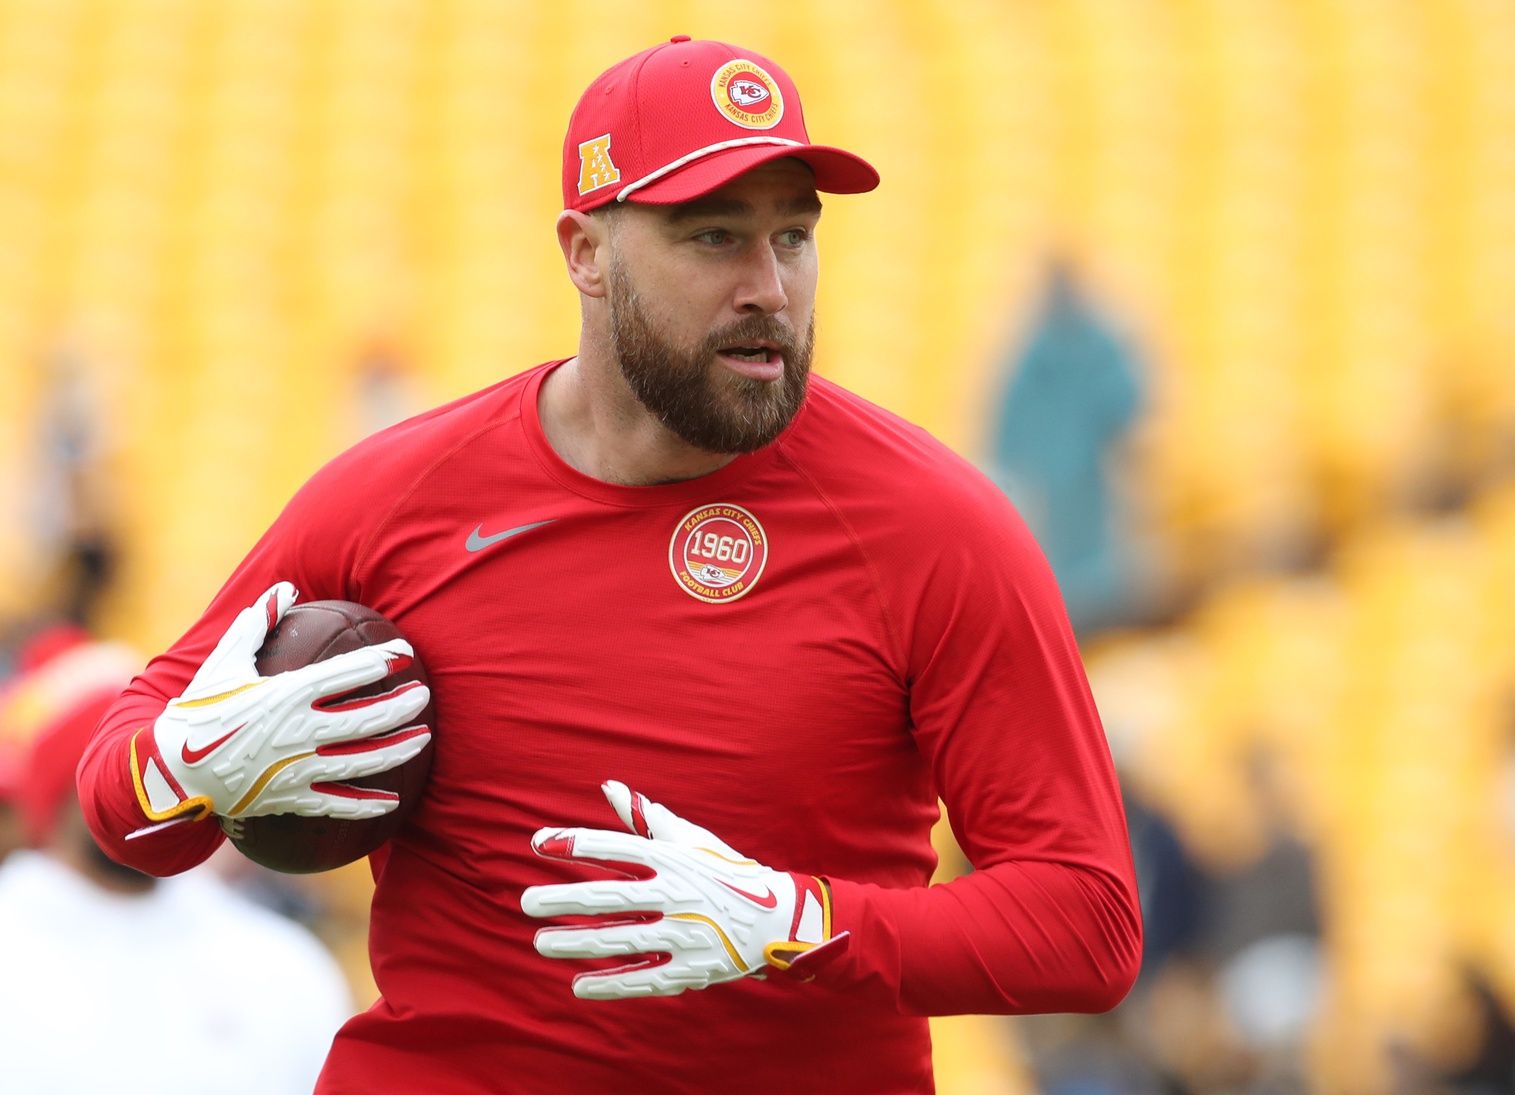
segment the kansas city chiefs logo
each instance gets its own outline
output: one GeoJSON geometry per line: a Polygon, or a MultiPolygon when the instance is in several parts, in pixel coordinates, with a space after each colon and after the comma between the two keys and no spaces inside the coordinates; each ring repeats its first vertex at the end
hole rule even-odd
{"type": "Polygon", "coordinates": [[[711,94],[714,105],[727,120],[747,129],[765,130],[774,128],[783,118],[783,93],[770,74],[752,61],[742,58],[735,58],[719,67],[711,79],[711,94]]]}
{"type": "Polygon", "coordinates": [[[757,81],[739,78],[731,82],[728,86],[728,93],[733,103],[744,108],[753,108],[771,96],[767,87],[757,81]]]}

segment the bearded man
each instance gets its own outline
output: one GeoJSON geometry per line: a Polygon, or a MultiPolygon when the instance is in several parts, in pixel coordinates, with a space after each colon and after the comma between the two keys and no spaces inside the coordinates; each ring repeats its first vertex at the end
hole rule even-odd
{"type": "MultiPolygon", "coordinates": [[[[930,1092],[929,1014],[1110,1009],[1127,993],[1139,965],[1141,926],[1119,788],[1058,590],[1039,550],[999,490],[923,431],[810,373],[822,194],[871,191],[879,176],[858,156],[808,140],[796,86],[776,63],[745,48],[678,37],[616,64],[586,90],[568,124],[556,235],[583,312],[578,351],[382,432],[325,467],[300,491],[185,637],[138,679],[105,719],[80,776],[94,832],[113,855],[159,875],[200,863],[223,838],[211,816],[289,809],[289,785],[303,787],[297,812],[361,817],[395,804],[341,793],[341,780],[404,761],[425,741],[384,739],[425,704],[424,688],[388,698],[335,757],[278,719],[283,676],[257,678],[252,654],[297,596],[359,601],[395,621],[429,670],[438,715],[430,784],[405,829],[377,855],[370,945],[380,1000],[337,1035],[318,1092],[930,1092]],[[930,887],[939,797],[976,871],[930,887]],[[195,675],[214,650],[216,667],[241,666],[246,685],[212,696],[195,675]],[[245,687],[271,698],[248,716],[245,687]],[[611,815],[623,829],[569,826],[611,815]]],[[[236,966],[167,973],[184,1008],[236,966]]],[[[370,648],[376,669],[411,647],[370,648]]]]}

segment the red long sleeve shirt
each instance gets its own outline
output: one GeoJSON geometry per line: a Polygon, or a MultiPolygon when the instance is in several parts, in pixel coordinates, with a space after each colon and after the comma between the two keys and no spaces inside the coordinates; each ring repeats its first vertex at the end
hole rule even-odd
{"type": "MultiPolygon", "coordinates": [[[[802,412],[777,442],[700,479],[647,487],[614,486],[577,473],[551,450],[536,412],[545,365],[380,433],[327,465],[300,491],[185,637],[147,667],[105,718],[80,769],[81,794],[95,835],[115,857],[158,875],[199,864],[223,838],[214,821],[147,832],[128,774],[127,740],[181,691],[235,614],[278,579],[292,580],[304,600],[341,598],[369,605],[397,622],[430,672],[438,716],[431,781],[411,824],[377,857],[370,951],[381,999],[337,1036],[319,1092],[791,1091],[801,1076],[840,1090],[876,1093],[931,1091],[928,1014],[1106,1010],[1124,997],[1139,963],[1141,923],[1118,785],[1056,585],[1036,545],[998,489],[922,431],[817,377],[802,412]],[[537,956],[519,898],[526,885],[585,877],[583,869],[534,857],[528,839],[541,824],[617,825],[597,788],[619,778],[770,866],[829,877],[838,929],[853,933],[845,955],[809,983],[747,980],[669,998],[587,1003],[570,994],[573,964],[537,956]],[[975,872],[930,888],[938,794],[975,872]]],[[[234,955],[217,983],[235,991],[234,955]]]]}

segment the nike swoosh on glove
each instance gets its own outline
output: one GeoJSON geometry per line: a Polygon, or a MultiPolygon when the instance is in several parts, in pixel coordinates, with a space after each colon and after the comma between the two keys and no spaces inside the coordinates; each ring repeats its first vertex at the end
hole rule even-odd
{"type": "Polygon", "coordinates": [[[428,727],[405,727],[428,704],[429,688],[412,681],[377,697],[345,698],[349,692],[382,679],[414,658],[410,643],[397,639],[347,652],[310,665],[265,677],[258,675],[255,659],[268,634],[298,598],[291,583],[279,582],[236,617],[182,695],[171,701],[153,725],[138,730],[130,742],[131,773],[141,808],[149,819],[160,822],[217,815],[236,818],[282,813],[357,819],[379,816],[396,808],[398,796],[344,795],[339,783],[399,766],[419,753],[431,738],[428,727]]]}
{"type": "Polygon", "coordinates": [[[583,828],[543,827],[532,838],[533,851],[546,858],[591,863],[626,877],[530,887],[522,895],[522,910],[531,917],[598,916],[614,918],[589,926],[540,928],[535,937],[536,951],[548,958],[586,959],[613,956],[645,956],[610,970],[581,973],[573,978],[573,994],[582,999],[618,999],[642,996],[666,996],[776,970],[807,976],[847,948],[848,932],[833,934],[830,889],[825,879],[771,869],[737,852],[718,837],[614,780],[601,788],[629,832],[583,828]]]}

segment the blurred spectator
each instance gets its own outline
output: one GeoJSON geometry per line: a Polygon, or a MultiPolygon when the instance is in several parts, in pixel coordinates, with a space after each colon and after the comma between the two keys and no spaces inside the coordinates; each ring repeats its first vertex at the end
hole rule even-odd
{"type": "Polygon", "coordinates": [[[1308,1036],[1319,1013],[1323,976],[1319,937],[1301,933],[1278,933],[1248,945],[1224,964],[1216,978],[1217,996],[1251,1066],[1252,1082],[1248,1090],[1259,1095],[1279,1095],[1302,1090],[1306,1087],[1308,1036]]]}
{"type": "Polygon", "coordinates": [[[109,428],[112,419],[92,361],[80,346],[64,342],[43,360],[44,389],[37,412],[39,451],[31,520],[34,534],[57,564],[52,595],[67,619],[83,626],[94,623],[99,605],[114,576],[119,554],[109,463],[113,443],[109,428]]]}
{"type": "Polygon", "coordinates": [[[418,385],[415,373],[398,349],[380,340],[370,346],[358,361],[353,397],[350,402],[355,419],[352,440],[361,439],[423,411],[427,405],[418,385]]]}
{"type": "Polygon", "coordinates": [[[16,798],[20,782],[20,769],[24,754],[24,745],[19,735],[8,732],[9,728],[5,720],[5,711],[10,701],[10,686],[0,682],[0,865],[14,851],[23,846],[21,817],[16,798]]]}
{"type": "Polygon", "coordinates": [[[13,852],[23,846],[20,812],[13,799],[13,789],[5,785],[3,776],[0,776],[0,864],[13,852]]]}
{"type": "Polygon", "coordinates": [[[74,626],[64,624],[37,626],[30,638],[20,642],[13,658],[8,658],[5,673],[0,679],[0,862],[26,844],[20,800],[23,770],[32,740],[55,710],[60,683],[72,694],[83,694],[94,687],[90,680],[102,677],[99,686],[113,694],[120,686],[121,674],[130,668],[113,655],[103,659],[92,655],[86,662],[68,658],[58,664],[56,672],[40,673],[41,667],[85,642],[87,635],[74,626]]]}
{"type": "Polygon", "coordinates": [[[1505,1095],[1515,1090],[1515,1027],[1508,1007],[1500,998],[1487,976],[1477,969],[1467,968],[1462,971],[1463,986],[1469,995],[1475,1024],[1464,1043],[1438,1060],[1404,1042],[1392,1043],[1389,1054],[1394,1074],[1394,1095],[1505,1095]]]}
{"type": "Polygon", "coordinates": [[[1228,962],[1253,945],[1275,938],[1317,939],[1321,931],[1315,855],[1299,833],[1292,819],[1286,770],[1276,756],[1259,746],[1247,758],[1248,786],[1263,829],[1263,844],[1257,853],[1235,867],[1216,871],[1208,889],[1201,944],[1209,958],[1218,964],[1228,962]]]}
{"type": "Polygon", "coordinates": [[[1172,1090],[1199,1093],[1218,1091],[1274,1095],[1306,1090],[1308,1085],[1307,1038],[1320,1009],[1324,971],[1321,958],[1319,905],[1313,853],[1298,834],[1290,814],[1285,772],[1274,755],[1259,747],[1248,759],[1249,787],[1265,836],[1255,855],[1224,867],[1209,865],[1185,852],[1159,818],[1149,821],[1134,854],[1148,861],[1138,870],[1154,891],[1143,895],[1153,918],[1147,929],[1169,945],[1166,954],[1154,955],[1125,1020],[1132,1043],[1148,1045],[1153,1067],[1168,1077],[1172,1090]],[[1151,834],[1164,832],[1169,839],[1153,839],[1151,834]]]}
{"type": "Polygon", "coordinates": [[[1145,948],[1142,976],[1122,1007],[1109,1015],[1037,1017],[1017,1021],[1044,1095],[1290,1095],[1310,1089],[1308,1035],[1319,1013],[1323,981],[1315,859],[1293,825],[1286,771],[1271,752],[1257,748],[1248,759],[1249,790],[1264,836],[1253,854],[1223,866],[1209,861],[1184,842],[1181,828],[1140,796],[1140,780],[1122,778],[1143,911],[1145,948]]]}
{"type": "Polygon", "coordinates": [[[1142,1040],[1132,1040],[1119,1022],[1120,1010],[1100,1015],[1073,1014],[1025,1017],[1018,1021],[1026,1048],[1032,1056],[1040,1095],[1184,1095],[1187,1089],[1174,1085],[1145,1059],[1142,1040]]]}
{"type": "Polygon", "coordinates": [[[1321,936],[1316,856],[1299,833],[1292,814],[1289,772],[1275,753],[1258,746],[1247,759],[1249,786],[1264,827],[1265,843],[1258,853],[1240,867],[1216,874],[1212,883],[1203,944],[1216,972],[1215,994],[1246,1058],[1251,1062],[1251,1091],[1259,1094],[1302,1090],[1305,1085],[1309,1033],[1320,1012],[1325,974],[1321,936]]]}
{"type": "Polygon", "coordinates": [[[1071,621],[1082,636],[1097,628],[1124,622],[1136,607],[1135,554],[1119,510],[1118,493],[1111,479],[1113,449],[1133,426],[1141,408],[1143,379],[1138,362],[1080,287],[1071,269],[1061,262],[1050,266],[1044,298],[1013,372],[996,422],[989,470],[1003,486],[1037,536],[1064,592],[1071,621]]]}
{"type": "Polygon", "coordinates": [[[1187,952],[1195,946],[1203,926],[1207,880],[1202,869],[1183,844],[1176,830],[1162,814],[1146,806],[1130,780],[1124,781],[1128,829],[1130,833],[1144,923],[1143,974],[1162,967],[1173,955],[1187,952]]]}
{"type": "Polygon", "coordinates": [[[14,686],[43,720],[26,753],[16,791],[28,845],[0,865],[0,937],[8,942],[0,961],[0,1058],[4,1090],[42,1095],[105,1091],[161,1094],[165,1085],[189,1083],[222,1093],[292,1094],[310,1092],[335,1032],[352,1010],[348,986],[332,958],[305,930],[245,900],[204,870],[160,882],[107,859],[87,831],[74,793],[74,770],[98,719],[138,665],[124,648],[77,637],[36,653],[14,686]],[[183,978],[192,972],[207,989],[183,999],[183,978]],[[158,1061],[173,1062],[168,1075],[158,1061]]]}

